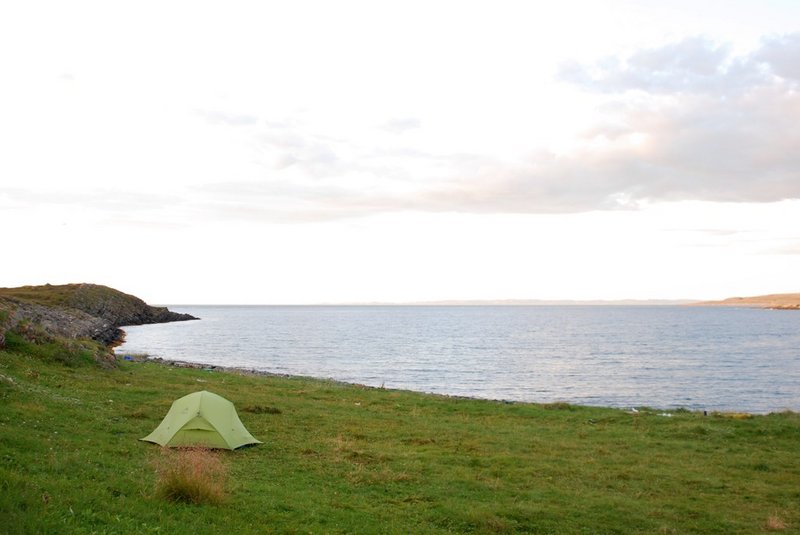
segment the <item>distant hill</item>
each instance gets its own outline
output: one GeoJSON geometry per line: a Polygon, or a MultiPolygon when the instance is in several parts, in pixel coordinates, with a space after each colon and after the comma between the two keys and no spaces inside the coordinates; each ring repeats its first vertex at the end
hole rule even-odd
{"type": "Polygon", "coordinates": [[[800,310],[800,293],[792,293],[788,294],[776,294],[748,297],[734,297],[719,301],[710,301],[694,303],[695,306],[717,306],[738,307],[763,308],[789,310],[800,310]]]}
{"type": "Polygon", "coordinates": [[[179,314],[162,307],[153,307],[136,297],[102,285],[84,284],[48,285],[39,286],[26,286],[14,288],[0,288],[0,337],[8,330],[35,327],[48,336],[73,339],[88,338],[108,345],[120,341],[124,333],[118,328],[127,325],[136,325],[191,320],[196,318],[188,314],[179,314]]]}
{"type": "Polygon", "coordinates": [[[548,300],[526,299],[508,299],[504,300],[448,300],[400,303],[369,303],[373,304],[392,304],[416,306],[650,306],[683,305],[695,303],[695,300],[661,300],[657,299],[645,300],[628,299],[620,300],[548,300]]]}

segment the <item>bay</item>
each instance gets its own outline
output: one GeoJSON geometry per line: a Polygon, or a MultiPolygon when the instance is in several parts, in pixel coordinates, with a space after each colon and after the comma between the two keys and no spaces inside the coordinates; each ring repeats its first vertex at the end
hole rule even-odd
{"type": "Polygon", "coordinates": [[[118,355],[145,353],[154,357],[276,373],[334,379],[338,381],[459,396],[526,402],[558,402],[615,407],[641,407],[761,413],[800,409],[800,312],[737,308],[660,306],[176,306],[170,309],[199,316],[201,321],[125,327],[127,341],[116,349],[118,355]]]}

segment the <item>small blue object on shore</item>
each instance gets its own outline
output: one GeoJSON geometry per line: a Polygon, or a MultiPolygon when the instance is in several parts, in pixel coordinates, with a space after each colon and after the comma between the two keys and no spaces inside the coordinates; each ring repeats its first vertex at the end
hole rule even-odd
{"type": "Polygon", "coordinates": [[[132,361],[134,360],[132,356],[126,355],[122,358],[127,361],[132,361]]]}

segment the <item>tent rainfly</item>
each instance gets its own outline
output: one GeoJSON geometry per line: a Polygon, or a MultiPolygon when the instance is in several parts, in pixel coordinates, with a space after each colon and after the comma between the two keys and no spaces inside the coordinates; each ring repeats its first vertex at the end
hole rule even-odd
{"type": "Polygon", "coordinates": [[[199,391],[187,395],[174,401],[168,413],[156,429],[149,435],[139,440],[146,441],[169,447],[202,447],[234,450],[244,445],[262,443],[250,434],[240,420],[232,402],[216,394],[206,391],[199,391]]]}

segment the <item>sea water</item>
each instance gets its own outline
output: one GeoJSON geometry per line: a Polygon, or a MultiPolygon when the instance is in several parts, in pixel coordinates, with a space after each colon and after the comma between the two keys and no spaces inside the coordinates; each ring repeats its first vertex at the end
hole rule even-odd
{"type": "Polygon", "coordinates": [[[553,402],[619,407],[685,408],[698,410],[764,413],[785,410],[800,411],[800,312],[737,308],[662,306],[175,306],[170,309],[201,317],[201,321],[126,327],[126,342],[116,350],[118,355],[145,353],[155,357],[285,374],[318,377],[360,384],[460,396],[516,401],[553,402]]]}

